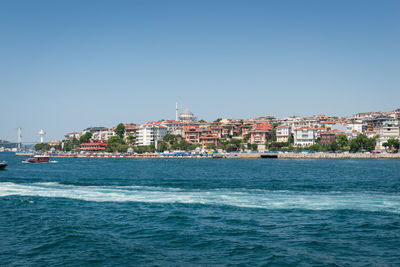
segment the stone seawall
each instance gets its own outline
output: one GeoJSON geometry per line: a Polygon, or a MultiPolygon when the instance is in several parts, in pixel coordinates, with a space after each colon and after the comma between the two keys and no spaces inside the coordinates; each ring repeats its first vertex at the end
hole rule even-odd
{"type": "MultiPolygon", "coordinates": [[[[275,156],[279,159],[400,159],[400,153],[396,153],[392,154],[388,153],[381,154],[365,153],[240,153],[236,154],[232,154],[228,156],[224,156],[224,158],[251,159],[261,159],[263,154],[266,159],[266,155],[275,156]]],[[[141,155],[126,155],[122,156],[118,155],[50,155],[50,157],[55,158],[156,158],[160,159],[173,158],[179,159],[180,158],[195,158],[212,159],[216,157],[210,156],[169,156],[149,154],[143,154],[141,155]]],[[[16,153],[17,156],[31,157],[35,155],[31,153],[16,153]]],[[[217,156],[220,158],[221,156],[217,156]]]]}
{"type": "Polygon", "coordinates": [[[400,159],[400,153],[395,153],[391,154],[387,153],[382,154],[382,153],[378,154],[368,153],[281,153],[277,155],[279,159],[400,159]]]}

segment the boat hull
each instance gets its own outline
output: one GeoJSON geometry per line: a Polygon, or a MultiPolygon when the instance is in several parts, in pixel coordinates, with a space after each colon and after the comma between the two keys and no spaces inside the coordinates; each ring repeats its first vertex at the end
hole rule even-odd
{"type": "Polygon", "coordinates": [[[49,163],[50,161],[51,160],[47,157],[35,157],[33,158],[29,158],[25,160],[25,162],[30,163],[49,163]]]}
{"type": "Polygon", "coordinates": [[[0,162],[0,170],[4,170],[8,165],[6,162],[0,162]]]}

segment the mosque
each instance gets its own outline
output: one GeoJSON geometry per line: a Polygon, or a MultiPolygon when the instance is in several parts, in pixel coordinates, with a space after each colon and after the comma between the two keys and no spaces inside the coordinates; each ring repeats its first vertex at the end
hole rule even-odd
{"type": "Polygon", "coordinates": [[[176,121],[179,121],[185,123],[193,123],[197,120],[193,113],[186,108],[178,117],[178,103],[176,103],[176,121]]]}

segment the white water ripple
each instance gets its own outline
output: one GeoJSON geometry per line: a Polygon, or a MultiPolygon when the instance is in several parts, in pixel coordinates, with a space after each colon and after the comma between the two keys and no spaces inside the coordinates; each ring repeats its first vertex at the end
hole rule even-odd
{"type": "Polygon", "coordinates": [[[0,184],[0,197],[11,196],[29,196],[55,198],[65,198],[99,202],[132,202],[155,203],[195,203],[207,205],[223,205],[250,208],[275,209],[332,210],[346,210],[381,211],[395,213],[400,213],[400,197],[398,194],[367,192],[325,192],[321,193],[309,192],[281,191],[216,189],[206,191],[175,188],[152,187],[146,186],[83,186],[67,185],[56,183],[44,183],[20,184],[4,182],[0,184]]]}

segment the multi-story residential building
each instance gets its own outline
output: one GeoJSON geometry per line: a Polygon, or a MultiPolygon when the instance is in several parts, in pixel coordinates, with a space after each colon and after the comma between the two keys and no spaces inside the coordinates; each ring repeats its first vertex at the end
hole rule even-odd
{"type": "Polygon", "coordinates": [[[75,139],[73,138],[79,139],[81,135],[81,133],[76,132],[73,132],[65,134],[65,138],[68,140],[70,140],[75,139]]]}
{"type": "Polygon", "coordinates": [[[94,140],[105,142],[108,141],[109,138],[116,135],[114,131],[111,128],[110,130],[98,131],[93,133],[91,139],[94,140]]]}
{"type": "Polygon", "coordinates": [[[257,124],[254,128],[253,127],[250,131],[250,140],[251,144],[263,144],[269,141],[270,139],[270,133],[272,129],[272,128],[271,124],[267,123],[257,124]]]}
{"type": "Polygon", "coordinates": [[[167,133],[170,134],[179,134],[182,132],[180,131],[183,125],[183,123],[178,121],[172,120],[165,120],[161,122],[160,125],[167,127],[167,133]]]}
{"type": "Polygon", "coordinates": [[[147,146],[153,144],[157,145],[158,141],[160,141],[167,133],[167,127],[153,123],[148,123],[146,124],[140,125],[138,129],[137,140],[137,145],[140,146],[147,146]]]}
{"type": "Polygon", "coordinates": [[[363,125],[361,121],[355,121],[348,123],[346,127],[346,133],[352,133],[354,130],[358,132],[362,132],[363,127],[362,127],[363,125]]]}
{"type": "Polygon", "coordinates": [[[391,118],[386,120],[381,123],[380,127],[378,127],[376,132],[379,137],[377,140],[377,143],[376,148],[379,149],[384,149],[383,144],[384,143],[388,141],[388,139],[394,138],[400,140],[400,135],[399,122],[397,119],[391,118]]]}
{"type": "Polygon", "coordinates": [[[276,128],[276,134],[277,142],[288,142],[289,138],[291,134],[291,127],[288,125],[281,125],[276,128]]]}
{"type": "Polygon", "coordinates": [[[200,136],[200,142],[202,145],[202,147],[203,149],[207,147],[207,144],[214,144],[216,147],[218,144],[218,136],[217,136],[213,134],[207,134],[200,136]]]}
{"type": "Polygon", "coordinates": [[[316,136],[316,129],[314,128],[308,127],[304,127],[302,128],[298,128],[294,130],[294,144],[297,145],[303,146],[307,146],[315,144],[316,136]]]}
{"type": "Polygon", "coordinates": [[[186,125],[183,127],[184,131],[184,137],[186,141],[193,144],[194,143],[200,143],[201,130],[200,130],[198,125],[186,125]]]}
{"type": "Polygon", "coordinates": [[[124,136],[126,137],[131,135],[135,137],[136,137],[137,133],[137,125],[133,123],[131,123],[123,125],[125,126],[125,134],[124,136]]]}
{"type": "Polygon", "coordinates": [[[335,133],[330,131],[325,131],[327,132],[324,132],[320,134],[320,138],[321,144],[329,144],[333,142],[336,138],[336,134],[335,133]]]}

